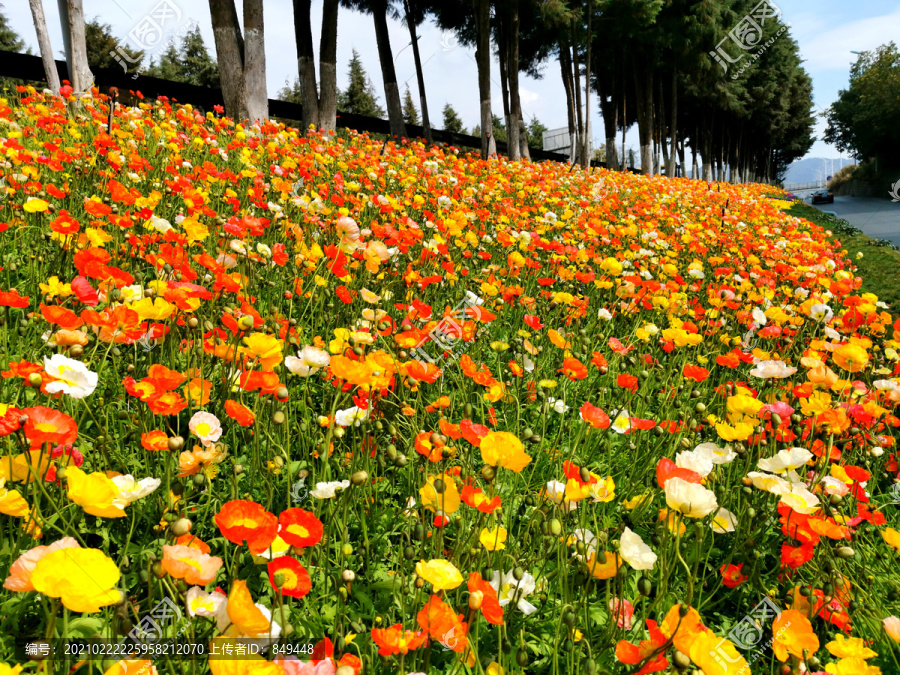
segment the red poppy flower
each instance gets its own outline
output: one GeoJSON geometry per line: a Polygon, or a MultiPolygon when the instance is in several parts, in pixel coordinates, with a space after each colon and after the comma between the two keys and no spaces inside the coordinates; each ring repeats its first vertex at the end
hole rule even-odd
{"type": "Polygon", "coordinates": [[[275,590],[292,597],[301,598],[307,595],[311,589],[311,581],[309,573],[299,561],[289,556],[282,556],[270,561],[267,566],[270,583],[275,590]],[[283,577],[280,587],[276,582],[275,577],[278,573],[283,577]]]}
{"type": "Polygon", "coordinates": [[[28,417],[25,426],[25,434],[34,449],[46,443],[50,443],[54,445],[66,445],[74,443],[77,438],[77,425],[74,419],[56,410],[42,406],[21,409],[21,413],[28,417]]]}
{"type": "Polygon", "coordinates": [[[70,285],[75,294],[82,303],[89,306],[96,306],[99,302],[99,297],[98,293],[84,277],[78,276],[73,279],[70,285]]]}
{"type": "Polygon", "coordinates": [[[632,665],[642,662],[652,654],[658,654],[647,663],[634,675],[643,675],[664,670],[668,667],[668,661],[665,655],[665,650],[659,649],[667,643],[667,637],[659,630],[655,621],[647,619],[646,623],[649,633],[649,639],[643,640],[636,645],[624,640],[619,641],[616,646],[615,653],[616,658],[622,663],[632,665]]]}
{"type": "Polygon", "coordinates": [[[665,458],[661,458],[657,465],[656,471],[658,483],[661,488],[665,489],[665,483],[672,478],[680,478],[688,482],[698,484],[702,482],[702,476],[695,471],[678,467],[671,459],[665,458]]]}
{"type": "Polygon", "coordinates": [[[40,308],[41,314],[45,320],[52,324],[56,324],[65,329],[73,330],[82,326],[84,322],[79,316],[70,310],[59,306],[46,305],[41,303],[40,308]]]}
{"type": "Polygon", "coordinates": [[[814,544],[810,543],[806,543],[798,547],[794,547],[786,542],[782,544],[781,561],[783,566],[795,569],[800,567],[812,559],[814,551],[814,544]]]}
{"type": "Polygon", "coordinates": [[[569,357],[564,360],[562,367],[559,371],[571,380],[578,380],[587,378],[588,372],[586,366],[577,359],[572,357],[569,357]]]}
{"type": "Polygon", "coordinates": [[[252,426],[255,421],[255,417],[253,413],[250,409],[235,401],[231,400],[227,400],[224,404],[225,411],[228,416],[236,421],[240,425],[246,427],[252,426]]]}
{"type": "Polygon", "coordinates": [[[582,419],[594,428],[603,429],[609,428],[611,421],[608,415],[601,409],[587,402],[585,402],[580,409],[582,419]]]}
{"type": "Polygon", "coordinates": [[[246,540],[251,553],[259,554],[266,550],[274,540],[278,532],[278,519],[255,502],[244,500],[235,500],[224,503],[214,519],[224,537],[233,543],[240,545],[246,540]]]}
{"type": "Polygon", "coordinates": [[[465,419],[460,422],[459,428],[463,438],[475,447],[480,447],[482,438],[489,433],[489,428],[483,425],[474,423],[470,419],[465,419]]]}
{"type": "Polygon", "coordinates": [[[535,330],[539,330],[545,326],[541,321],[539,317],[535,315],[526,314],[524,317],[524,322],[531,328],[535,330]]]}
{"type": "Polygon", "coordinates": [[[4,415],[0,417],[0,437],[7,436],[19,430],[21,426],[20,421],[19,421],[22,414],[20,410],[14,407],[9,407],[4,415]]]}
{"type": "Polygon", "coordinates": [[[148,398],[145,401],[150,409],[155,414],[168,416],[178,414],[187,407],[187,402],[178,392],[164,392],[148,398]]]}
{"type": "Polygon", "coordinates": [[[488,498],[481,488],[474,487],[470,485],[463,486],[460,496],[463,502],[469,506],[475,508],[484,513],[491,513],[501,506],[501,498],[498,494],[492,498],[488,498]]]}
{"type": "Polygon", "coordinates": [[[432,462],[440,462],[443,458],[443,450],[445,446],[442,442],[432,442],[431,438],[432,434],[426,431],[417,434],[414,440],[414,448],[417,453],[425,457],[432,462]]]}
{"type": "Polygon", "coordinates": [[[744,582],[748,577],[742,573],[743,562],[739,565],[727,564],[726,566],[724,563],[720,569],[723,579],[723,584],[729,588],[735,588],[744,582]]]}
{"type": "Polygon", "coordinates": [[[495,625],[501,625],[504,623],[503,616],[503,610],[499,603],[497,592],[491,585],[491,584],[482,578],[479,572],[471,573],[467,584],[470,594],[479,593],[482,595],[480,607],[478,607],[487,621],[495,625]]]}
{"type": "Polygon", "coordinates": [[[636,393],[638,388],[638,378],[633,375],[622,373],[617,378],[617,384],[618,386],[631,391],[632,393],[636,393]]]}
{"type": "Polygon", "coordinates": [[[30,297],[19,295],[18,290],[14,289],[8,291],[0,291],[0,306],[4,306],[16,308],[23,308],[29,306],[30,297]]]}
{"type": "Polygon", "coordinates": [[[683,369],[683,374],[685,378],[698,382],[702,382],[708,377],[709,373],[707,369],[697,366],[689,364],[686,364],[683,369]]]}
{"type": "Polygon", "coordinates": [[[278,519],[280,528],[278,533],[286,543],[299,548],[304,548],[313,546],[319,542],[323,535],[323,523],[311,512],[298,508],[291,508],[282,512],[278,519]]]}
{"type": "Polygon", "coordinates": [[[343,303],[348,304],[352,303],[352,296],[349,290],[343,285],[339,285],[336,290],[336,295],[343,303]]]}
{"type": "Polygon", "coordinates": [[[467,645],[468,624],[462,620],[462,615],[457,615],[455,611],[437,595],[432,595],[421,611],[417,615],[417,624],[434,640],[456,652],[463,652],[467,645]]]}
{"type": "Polygon", "coordinates": [[[143,448],[149,451],[165,451],[169,450],[168,441],[168,437],[164,431],[160,430],[154,430],[149,432],[141,434],[141,444],[143,448]]]}

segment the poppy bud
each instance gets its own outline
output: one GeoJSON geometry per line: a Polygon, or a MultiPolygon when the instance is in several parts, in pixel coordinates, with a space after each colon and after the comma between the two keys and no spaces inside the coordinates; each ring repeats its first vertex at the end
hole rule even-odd
{"type": "Polygon", "coordinates": [[[680,651],[675,650],[673,659],[675,667],[679,670],[685,670],[690,667],[691,661],[689,657],[685,654],[680,651]]]}
{"type": "Polygon", "coordinates": [[[180,436],[176,436],[168,439],[168,446],[169,450],[174,452],[182,450],[185,444],[184,438],[180,436]]]}
{"type": "Polygon", "coordinates": [[[513,576],[517,581],[521,581],[521,580],[524,576],[524,572],[523,568],[517,566],[513,571],[513,576]]]}
{"type": "Polygon", "coordinates": [[[42,386],[42,376],[38,373],[31,373],[28,377],[28,381],[31,386],[36,388],[42,386]]]}
{"type": "Polygon", "coordinates": [[[839,558],[846,559],[854,557],[855,553],[854,549],[848,546],[843,546],[838,548],[836,553],[839,558]]]}
{"type": "Polygon", "coordinates": [[[249,315],[244,315],[238,323],[241,329],[246,330],[251,329],[254,325],[254,318],[249,315]]]}
{"type": "Polygon", "coordinates": [[[342,580],[346,583],[350,583],[354,581],[355,577],[355,573],[351,570],[348,569],[343,571],[341,576],[342,580]]]}
{"type": "Polygon", "coordinates": [[[366,471],[359,471],[352,474],[351,479],[351,483],[354,485],[361,485],[368,480],[368,475],[366,471]]]}
{"type": "Polygon", "coordinates": [[[284,424],[286,418],[284,412],[279,410],[274,413],[273,418],[273,424],[280,426],[280,425],[284,424]]]}
{"type": "Polygon", "coordinates": [[[550,531],[553,536],[560,536],[562,529],[562,524],[560,520],[554,518],[549,522],[550,531]]]}
{"type": "Polygon", "coordinates": [[[470,595],[468,605],[471,610],[476,610],[480,609],[483,603],[483,593],[480,591],[475,591],[470,595]]]}
{"type": "Polygon", "coordinates": [[[151,566],[151,571],[157,578],[161,579],[165,577],[167,573],[164,568],[160,561],[155,561],[151,566]]]}
{"type": "Polygon", "coordinates": [[[687,616],[689,612],[690,608],[688,605],[682,604],[679,607],[679,616],[683,618],[687,616]]]}
{"type": "Polygon", "coordinates": [[[192,522],[186,518],[180,518],[171,524],[170,529],[177,538],[186,534],[191,530],[192,522]]]}

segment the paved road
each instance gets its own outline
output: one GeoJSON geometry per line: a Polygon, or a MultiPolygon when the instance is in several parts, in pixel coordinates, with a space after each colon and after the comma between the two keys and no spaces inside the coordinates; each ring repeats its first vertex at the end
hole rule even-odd
{"type": "MultiPolygon", "coordinates": [[[[834,204],[818,204],[814,206],[820,210],[833,212],[871,237],[888,240],[895,245],[900,246],[900,202],[893,202],[888,199],[882,199],[867,197],[836,196],[834,204]]],[[[796,196],[806,198],[808,204],[808,194],[800,193],[796,196]]]]}

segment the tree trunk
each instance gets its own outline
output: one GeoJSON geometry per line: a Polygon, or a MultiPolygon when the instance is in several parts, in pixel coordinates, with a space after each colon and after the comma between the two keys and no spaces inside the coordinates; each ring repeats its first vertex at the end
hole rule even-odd
{"type": "Polygon", "coordinates": [[[87,93],[93,85],[94,81],[88,63],[83,9],[81,0],[58,0],[70,81],[74,91],[78,93],[87,93]]]}
{"type": "Polygon", "coordinates": [[[621,163],[623,173],[628,170],[625,144],[626,144],[627,106],[626,90],[624,85],[625,75],[623,71],[622,92],[623,123],[622,136],[622,159],[621,163]]]}
{"type": "Polygon", "coordinates": [[[604,86],[606,81],[602,78],[598,78],[598,95],[604,126],[606,149],[606,156],[605,163],[607,169],[618,170],[618,162],[616,144],[616,131],[618,123],[618,103],[616,85],[616,70],[614,66],[610,85],[608,89],[604,86]]]}
{"type": "Polygon", "coordinates": [[[484,159],[496,154],[496,143],[492,131],[492,122],[490,79],[490,0],[474,0],[477,48],[476,46],[476,62],[478,69],[478,77],[480,104],[482,145],[481,154],[484,159]]]}
{"type": "Polygon", "coordinates": [[[310,18],[311,0],[293,0],[294,27],[298,56],[298,71],[300,79],[302,110],[302,130],[305,135],[311,125],[319,129],[319,101],[317,90],[316,70],[314,57],[312,31],[310,18]]]}
{"type": "Polygon", "coordinates": [[[509,130],[512,125],[510,110],[508,64],[509,51],[508,46],[507,23],[502,13],[498,11],[495,16],[497,27],[496,31],[497,41],[498,62],[500,74],[501,96],[504,124],[507,131],[507,154],[510,159],[513,159],[512,152],[510,145],[510,135],[509,130]]]}
{"type": "Polygon", "coordinates": [[[590,166],[591,156],[590,158],[592,137],[591,126],[590,93],[591,89],[591,57],[592,35],[592,0],[587,0],[587,39],[585,65],[585,126],[582,151],[582,166],[586,168],[590,166]]]}
{"type": "Polygon", "coordinates": [[[320,126],[328,130],[334,130],[336,126],[337,88],[336,79],[336,59],[339,0],[323,0],[323,15],[319,54],[319,72],[320,76],[318,122],[320,126]]]}
{"type": "Polygon", "coordinates": [[[250,122],[254,122],[268,119],[268,97],[267,92],[264,28],[263,0],[243,0],[244,37],[244,75],[248,115],[250,122]]]}
{"type": "Polygon", "coordinates": [[[572,163],[579,161],[583,139],[583,115],[581,95],[581,77],[577,43],[574,26],[573,22],[572,31],[572,43],[574,86],[576,114],[576,137],[570,160],[572,163]]]}
{"type": "Polygon", "coordinates": [[[703,165],[702,170],[702,180],[709,182],[713,181],[712,173],[712,135],[711,124],[707,125],[705,115],[702,121],[700,130],[701,138],[701,144],[700,148],[701,152],[703,165]]]}
{"type": "Polygon", "coordinates": [[[564,39],[560,39],[558,43],[559,49],[559,59],[562,78],[566,97],[567,115],[570,144],[570,159],[575,139],[576,118],[575,113],[574,92],[571,55],[568,44],[564,39]]]}
{"type": "Polygon", "coordinates": [[[506,24],[507,36],[507,74],[509,82],[510,96],[510,122],[507,126],[507,139],[508,155],[511,160],[516,161],[521,158],[520,135],[521,109],[519,93],[519,17],[517,0],[511,0],[509,20],[506,24]]]}
{"type": "Polygon", "coordinates": [[[636,93],[637,113],[641,159],[641,170],[644,175],[652,175],[653,171],[652,138],[653,110],[653,75],[651,70],[646,68],[639,71],[637,64],[633,64],[636,93]]]}
{"type": "MultiPolygon", "coordinates": [[[[677,122],[677,70],[673,70],[672,83],[672,103],[670,123],[671,146],[670,159],[667,163],[666,172],[670,177],[674,177],[676,173],[675,167],[676,161],[676,151],[678,147],[677,122]]],[[[683,156],[681,162],[683,166],[683,156]]]]}
{"type": "Polygon", "coordinates": [[[387,0],[375,0],[372,5],[377,47],[382,73],[391,135],[402,137],[407,135],[403,118],[402,107],[390,43],[387,19],[387,0]]]}
{"type": "MultiPolygon", "coordinates": [[[[679,160],[681,169],[680,174],[682,177],[686,176],[685,153],[684,140],[680,139],[678,146],[679,160]]],[[[675,173],[678,173],[677,169],[675,173]]]]}
{"type": "Polygon", "coordinates": [[[527,128],[522,118],[518,119],[519,127],[520,154],[522,158],[531,160],[528,142],[527,128]]]}
{"type": "Polygon", "coordinates": [[[61,86],[57,69],[47,28],[46,21],[42,5],[42,0],[29,0],[31,10],[36,31],[41,55],[48,87],[55,95],[59,95],[60,86],[61,86]]]}
{"type": "Polygon", "coordinates": [[[416,26],[413,19],[412,4],[413,0],[404,0],[404,8],[407,26],[409,31],[412,44],[420,101],[424,134],[427,142],[432,144],[433,140],[431,127],[428,113],[424,79],[422,65],[416,32],[416,26]]]}
{"type": "Polygon", "coordinates": [[[227,114],[237,121],[242,122],[248,118],[247,99],[244,74],[244,44],[234,0],[209,0],[220,79],[220,84],[227,114]]]}
{"type": "MultiPolygon", "coordinates": [[[[662,154],[662,162],[657,164],[658,173],[662,173],[662,166],[669,167],[669,159],[668,146],[666,140],[666,129],[665,125],[666,115],[666,109],[664,101],[664,91],[662,79],[658,79],[659,100],[657,108],[657,112],[658,146],[661,150],[662,154]]],[[[671,172],[667,175],[671,178],[671,172]]]]}

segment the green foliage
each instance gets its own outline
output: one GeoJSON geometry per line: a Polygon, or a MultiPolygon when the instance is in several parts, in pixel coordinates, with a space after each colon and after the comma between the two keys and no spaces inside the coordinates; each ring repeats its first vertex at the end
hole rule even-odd
{"type": "Polygon", "coordinates": [[[170,44],[159,60],[151,65],[147,70],[147,74],[152,76],[200,86],[219,87],[219,78],[218,65],[209,53],[204,42],[198,26],[185,34],[179,47],[170,44]]]}
{"type": "MultiPolygon", "coordinates": [[[[24,41],[20,37],[10,25],[7,17],[0,11],[0,50],[15,52],[23,52],[25,45],[24,41]]],[[[4,6],[0,4],[0,10],[4,6]]]]}
{"type": "Polygon", "coordinates": [[[291,84],[286,81],[284,86],[277,92],[276,97],[279,100],[303,105],[302,104],[302,92],[300,79],[298,78],[294,80],[293,84],[291,84]]]}
{"type": "MultiPolygon", "coordinates": [[[[138,72],[143,61],[144,52],[129,49],[124,39],[117,39],[112,33],[111,25],[101,23],[97,16],[90,21],[85,23],[85,38],[88,63],[91,68],[121,68],[130,73],[138,72]],[[120,53],[124,51],[125,57],[120,53]]],[[[63,53],[62,58],[66,58],[63,53]]]]}
{"type": "Polygon", "coordinates": [[[420,124],[419,114],[417,110],[410,91],[407,87],[403,101],[403,117],[406,124],[416,125],[420,124]]]}
{"type": "Polygon", "coordinates": [[[348,66],[349,70],[348,76],[349,82],[347,89],[338,93],[337,106],[338,111],[374,117],[383,118],[386,114],[379,104],[374,85],[368,76],[360,60],[358,52],[354,49],[348,66]]]}
{"type": "Polygon", "coordinates": [[[826,142],[833,143],[842,151],[848,150],[863,158],[879,157],[884,159],[888,166],[899,166],[900,162],[897,157],[900,152],[900,101],[897,96],[900,89],[900,52],[894,42],[879,47],[872,52],[862,52],[851,70],[850,88],[841,91],[838,99],[827,112],[828,126],[825,133],[826,142]]]}
{"type": "Polygon", "coordinates": [[[540,149],[543,147],[543,133],[549,129],[535,117],[537,116],[533,116],[526,126],[528,142],[528,147],[540,149]]]}
{"type": "Polygon", "coordinates": [[[456,133],[465,133],[465,128],[457,113],[450,103],[446,103],[443,108],[442,112],[443,118],[443,130],[456,133]]]}

